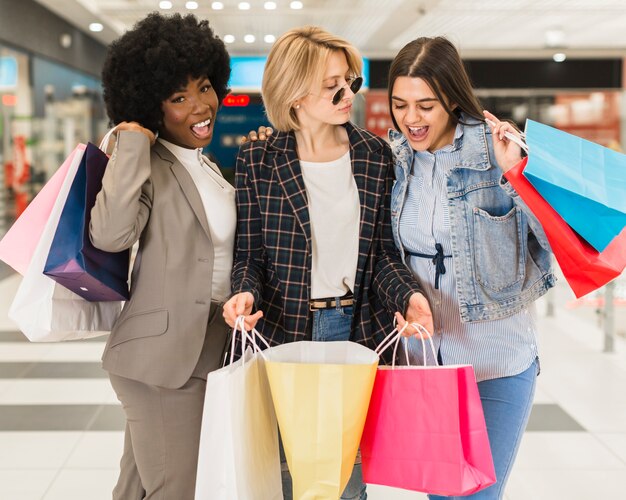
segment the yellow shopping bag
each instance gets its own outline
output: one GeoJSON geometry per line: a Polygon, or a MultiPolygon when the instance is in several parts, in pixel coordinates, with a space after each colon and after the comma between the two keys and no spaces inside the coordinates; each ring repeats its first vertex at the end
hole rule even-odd
{"type": "Polygon", "coordinates": [[[300,500],[321,500],[338,499],[348,483],[354,464],[363,430],[378,363],[378,356],[371,350],[358,344],[347,342],[296,342],[266,349],[266,366],[273,400],[287,460],[293,481],[293,498],[300,500]]]}

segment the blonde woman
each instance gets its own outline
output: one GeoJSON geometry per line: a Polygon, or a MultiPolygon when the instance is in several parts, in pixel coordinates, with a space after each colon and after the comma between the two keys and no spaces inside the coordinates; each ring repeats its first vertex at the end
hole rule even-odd
{"type": "MultiPolygon", "coordinates": [[[[224,306],[224,317],[231,326],[238,315],[245,314],[248,326],[256,326],[272,345],[302,340],[327,341],[353,340],[374,348],[392,328],[391,321],[394,312],[402,325],[405,317],[431,327],[432,323],[427,303],[411,273],[402,263],[392,238],[389,205],[393,174],[392,154],[387,144],[375,135],[350,123],[352,102],[362,83],[362,60],[357,50],[344,40],[316,27],[303,27],[286,32],[274,45],[269,55],[263,78],[262,92],[267,114],[276,132],[269,139],[243,144],[237,158],[236,177],[238,220],[232,281],[233,296],[224,306]]],[[[342,498],[347,499],[368,498],[358,463],[342,498]]],[[[283,477],[285,498],[291,498],[291,483],[286,470],[283,477]]]]}

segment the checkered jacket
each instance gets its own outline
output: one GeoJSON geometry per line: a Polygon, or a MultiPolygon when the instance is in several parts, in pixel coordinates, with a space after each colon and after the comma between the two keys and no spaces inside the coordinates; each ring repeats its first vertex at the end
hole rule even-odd
{"type": "MultiPolygon", "coordinates": [[[[265,315],[256,327],[272,345],[311,339],[312,314],[309,309],[312,261],[311,231],[306,190],[296,150],[295,133],[278,132],[265,141],[248,142],[240,148],[236,165],[236,191],[238,214],[235,260],[232,275],[232,293],[248,291],[254,295],[256,309],[261,309],[265,315]]],[[[411,273],[402,263],[392,238],[390,216],[390,194],[394,178],[391,152],[387,142],[365,130],[347,122],[352,168],[361,204],[360,214],[359,251],[354,293],[355,300],[351,339],[374,349],[392,328],[392,314],[396,311],[405,312],[410,294],[420,290],[411,273]]]]}

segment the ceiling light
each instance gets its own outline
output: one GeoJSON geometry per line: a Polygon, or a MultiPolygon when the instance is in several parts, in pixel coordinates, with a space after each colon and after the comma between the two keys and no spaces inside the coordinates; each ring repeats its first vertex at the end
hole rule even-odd
{"type": "Polygon", "coordinates": [[[303,8],[303,3],[300,1],[292,1],[290,4],[290,8],[295,10],[299,10],[303,8]]]}
{"type": "Polygon", "coordinates": [[[99,32],[103,31],[104,26],[100,23],[91,23],[89,26],[89,30],[93,32],[99,32]]]}
{"type": "Polygon", "coordinates": [[[250,3],[246,2],[240,2],[238,5],[239,10],[250,10],[250,3]]]}
{"type": "Polygon", "coordinates": [[[270,44],[275,42],[276,38],[275,36],[271,34],[268,34],[264,36],[264,42],[270,44]]]}
{"type": "Polygon", "coordinates": [[[565,34],[563,30],[559,28],[556,28],[545,31],[545,42],[547,47],[560,47],[564,45],[565,38],[565,34]]]}
{"type": "Polygon", "coordinates": [[[224,36],[224,42],[229,44],[235,42],[235,38],[233,35],[229,34],[228,34],[224,36]]]}
{"type": "Polygon", "coordinates": [[[195,1],[187,1],[185,5],[188,10],[194,10],[198,8],[198,3],[195,1]]]}
{"type": "Polygon", "coordinates": [[[159,6],[160,9],[167,10],[172,8],[173,6],[172,2],[164,0],[165,1],[160,1],[159,6]]]}
{"type": "Polygon", "coordinates": [[[72,46],[72,37],[70,34],[66,33],[62,33],[59,38],[59,42],[61,46],[62,47],[66,49],[72,46]]]}
{"type": "Polygon", "coordinates": [[[221,2],[217,2],[217,1],[211,4],[212,9],[215,10],[223,10],[224,6],[225,5],[221,2]]]}
{"type": "Polygon", "coordinates": [[[566,60],[566,54],[564,53],[555,53],[553,56],[553,60],[556,62],[562,62],[566,60]]]}
{"type": "Polygon", "coordinates": [[[244,37],[244,41],[247,43],[254,43],[255,41],[255,36],[251,34],[246,34],[244,37]]]}
{"type": "Polygon", "coordinates": [[[276,2],[272,1],[268,1],[264,3],[264,8],[267,10],[274,10],[278,7],[277,6],[276,2]]]}

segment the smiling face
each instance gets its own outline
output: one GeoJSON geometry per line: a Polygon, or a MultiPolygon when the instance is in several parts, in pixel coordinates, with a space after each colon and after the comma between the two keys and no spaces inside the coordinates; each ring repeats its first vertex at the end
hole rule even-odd
{"type": "Polygon", "coordinates": [[[350,70],[344,51],[336,50],[331,53],[321,82],[311,88],[310,92],[301,102],[301,111],[300,120],[304,123],[320,122],[335,125],[345,124],[350,118],[354,94],[350,89],[350,83],[354,75],[350,75],[350,70]],[[333,96],[342,88],[344,88],[343,96],[337,105],[332,104],[333,96]]]}
{"type": "MultiPolygon", "coordinates": [[[[413,149],[417,151],[428,151],[433,152],[448,144],[452,143],[456,126],[452,119],[427,82],[420,78],[416,77],[401,76],[395,80],[392,91],[392,112],[400,130],[407,138],[413,149]]],[[[450,108],[455,108],[451,104],[447,103],[450,108]]]]}
{"type": "Polygon", "coordinates": [[[163,121],[158,134],[164,139],[179,146],[191,149],[202,148],[211,143],[215,119],[219,103],[217,95],[208,78],[202,77],[194,80],[190,77],[186,85],[174,93],[162,103],[163,121]]]}

